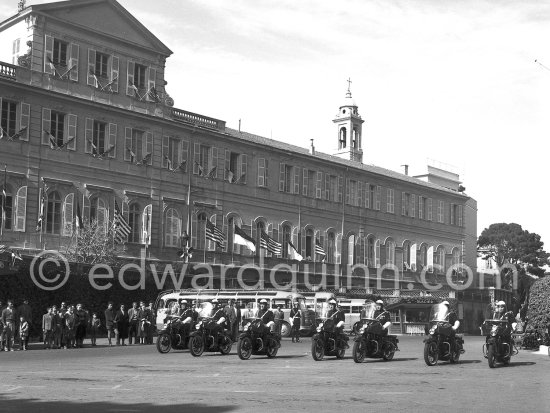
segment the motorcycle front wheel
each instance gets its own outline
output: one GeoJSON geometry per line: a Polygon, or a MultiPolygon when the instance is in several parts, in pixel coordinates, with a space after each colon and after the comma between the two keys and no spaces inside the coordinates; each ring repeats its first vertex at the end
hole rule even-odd
{"type": "Polygon", "coordinates": [[[451,354],[450,359],[449,358],[451,364],[458,364],[459,362],[461,351],[461,347],[457,342],[455,345],[455,351],[451,354]]]}
{"type": "Polygon", "coordinates": [[[275,358],[278,352],[278,348],[277,343],[274,339],[270,339],[268,342],[266,353],[266,354],[268,358],[275,358]]]}
{"type": "Polygon", "coordinates": [[[362,340],[354,342],[353,350],[352,350],[354,362],[358,363],[362,363],[363,362],[365,358],[366,348],[365,344],[362,340]]]}
{"type": "Polygon", "coordinates": [[[313,341],[312,339],[312,345],[311,350],[312,358],[316,361],[320,361],[323,359],[324,355],[324,344],[322,340],[318,339],[314,339],[313,341]]]}
{"type": "Polygon", "coordinates": [[[232,346],[232,341],[229,337],[225,336],[221,339],[223,341],[222,342],[219,346],[220,352],[222,355],[226,355],[230,353],[232,346]]]}
{"type": "Polygon", "coordinates": [[[432,366],[436,365],[439,357],[438,347],[436,342],[432,341],[425,343],[424,352],[424,358],[425,362],[428,366],[432,366]]]}
{"type": "Polygon", "coordinates": [[[240,339],[239,340],[237,346],[237,351],[238,355],[241,360],[248,360],[250,357],[252,353],[252,342],[250,338],[251,337],[244,337],[240,339]]]}
{"type": "Polygon", "coordinates": [[[392,360],[394,356],[395,352],[395,350],[394,346],[391,342],[387,342],[384,346],[383,351],[383,360],[388,361],[392,360]]]}
{"type": "Polygon", "coordinates": [[[336,358],[339,359],[343,359],[345,355],[345,350],[347,350],[343,347],[344,348],[339,348],[336,353],[336,358]]]}
{"type": "Polygon", "coordinates": [[[496,364],[495,349],[494,344],[491,344],[487,346],[487,352],[488,364],[490,368],[494,368],[496,364]]]}
{"type": "Polygon", "coordinates": [[[171,342],[170,335],[166,333],[161,333],[157,338],[156,346],[159,353],[164,354],[168,353],[171,349],[171,342]]]}
{"type": "Polygon", "coordinates": [[[189,345],[190,352],[194,357],[198,357],[202,355],[204,351],[204,343],[201,336],[195,336],[190,338],[189,345]]]}

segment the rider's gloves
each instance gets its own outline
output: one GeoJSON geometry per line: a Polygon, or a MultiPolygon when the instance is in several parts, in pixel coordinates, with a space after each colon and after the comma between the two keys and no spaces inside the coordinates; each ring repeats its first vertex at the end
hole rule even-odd
{"type": "Polygon", "coordinates": [[[345,321],[340,321],[337,325],[338,329],[339,328],[343,327],[345,323],[343,322],[345,321]]]}

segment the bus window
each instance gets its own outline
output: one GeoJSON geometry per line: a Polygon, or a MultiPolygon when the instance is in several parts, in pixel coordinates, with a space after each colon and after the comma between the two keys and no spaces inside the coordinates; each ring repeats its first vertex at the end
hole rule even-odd
{"type": "Polygon", "coordinates": [[[290,308],[290,300],[286,299],[275,299],[277,300],[272,300],[272,308],[276,308],[280,305],[283,309],[287,309],[290,308]]]}

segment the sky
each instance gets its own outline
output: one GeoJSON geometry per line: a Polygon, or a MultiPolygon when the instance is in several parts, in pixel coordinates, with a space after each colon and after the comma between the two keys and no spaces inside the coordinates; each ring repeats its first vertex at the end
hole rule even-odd
{"type": "MultiPolygon", "coordinates": [[[[153,11],[149,0],[118,0],[121,4],[175,53],[168,59],[166,68],[167,92],[175,99],[175,107],[226,121],[228,127],[242,130],[304,147],[313,139],[318,152],[335,153],[337,138],[336,128],[332,122],[347,91],[347,79],[351,79],[351,91],[363,121],[363,140],[364,162],[398,171],[407,163],[412,175],[424,173],[429,159],[459,172],[467,194],[478,201],[478,233],[495,222],[519,223],[525,229],[540,235],[550,251],[549,187],[547,159],[550,148],[546,140],[550,130],[550,3],[533,0],[514,1],[454,0],[162,0],[153,11]]],[[[16,12],[17,0],[4,0],[0,6],[0,21],[16,12]]],[[[41,0],[28,0],[27,5],[46,3],[41,0]]]]}

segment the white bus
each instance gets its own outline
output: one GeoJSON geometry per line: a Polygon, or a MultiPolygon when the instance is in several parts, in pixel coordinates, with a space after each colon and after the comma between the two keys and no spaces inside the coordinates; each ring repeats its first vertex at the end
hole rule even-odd
{"type": "Polygon", "coordinates": [[[289,337],[291,326],[289,322],[289,314],[294,302],[298,303],[302,315],[301,324],[301,331],[305,333],[310,332],[315,325],[315,318],[312,312],[307,310],[305,297],[298,293],[273,290],[217,290],[205,289],[201,290],[191,289],[184,289],[180,290],[172,290],[161,292],[157,298],[155,305],[156,313],[156,323],[158,331],[163,328],[164,321],[171,308],[181,299],[187,300],[189,307],[195,303],[195,306],[203,302],[217,298],[224,307],[230,299],[234,299],[241,310],[242,319],[246,318],[248,312],[254,312],[259,306],[260,299],[267,299],[269,307],[273,310],[281,304],[284,315],[284,320],[280,330],[283,337],[289,337]]]}

